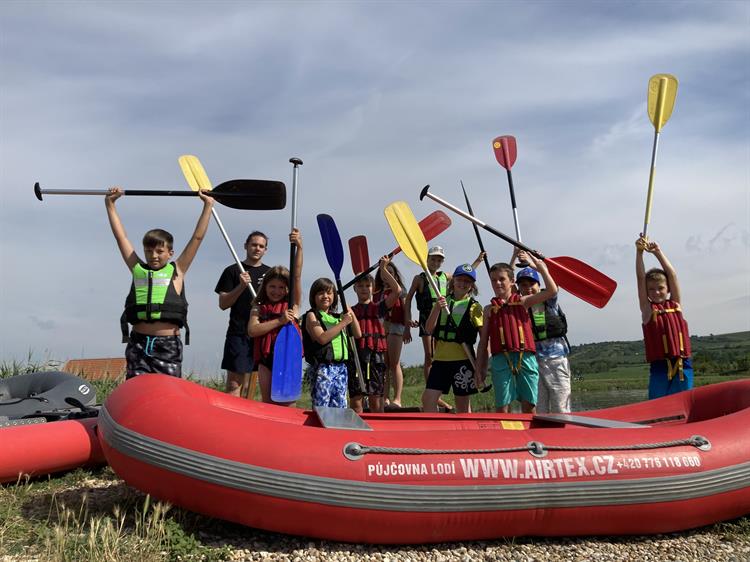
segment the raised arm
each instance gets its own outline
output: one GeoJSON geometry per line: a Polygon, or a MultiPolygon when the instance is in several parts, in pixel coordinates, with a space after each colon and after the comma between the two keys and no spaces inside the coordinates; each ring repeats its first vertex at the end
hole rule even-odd
{"type": "Polygon", "coordinates": [[[471,265],[472,269],[476,270],[483,261],[486,255],[486,251],[480,251],[480,252],[477,257],[471,265]]]}
{"type": "Polygon", "coordinates": [[[123,195],[122,189],[118,187],[110,187],[105,198],[105,205],[110,225],[123,259],[130,272],[141,260],[138,257],[132,244],[127,237],[125,230],[115,206],[115,201],[123,195]]]}
{"type": "Polygon", "coordinates": [[[203,190],[199,192],[199,196],[203,203],[203,208],[192,236],[183,251],[175,262],[178,270],[184,275],[189,268],[206,234],[214,201],[212,197],[206,196],[203,190]]]}
{"type": "Polygon", "coordinates": [[[532,295],[521,296],[521,300],[526,308],[545,301],[556,296],[558,292],[558,288],[546,265],[543,260],[536,257],[532,254],[523,251],[519,251],[518,256],[519,260],[526,261],[541,274],[545,286],[545,290],[532,295]]]}
{"type": "Polygon", "coordinates": [[[643,254],[649,242],[641,236],[635,241],[636,249],[636,258],[635,265],[639,306],[642,316],[642,322],[645,324],[651,316],[651,306],[648,295],[645,277],[645,267],[643,258],[643,254]]]}
{"type": "Polygon", "coordinates": [[[391,291],[385,301],[385,305],[389,309],[393,307],[400,296],[401,292],[401,288],[396,279],[391,274],[387,267],[390,262],[390,258],[386,255],[381,257],[379,263],[379,268],[382,281],[391,291]]]}

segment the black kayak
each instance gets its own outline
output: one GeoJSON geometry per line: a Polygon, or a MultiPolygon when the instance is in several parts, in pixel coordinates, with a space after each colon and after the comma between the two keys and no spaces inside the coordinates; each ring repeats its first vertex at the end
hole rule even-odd
{"type": "Polygon", "coordinates": [[[47,371],[21,375],[0,379],[0,421],[37,417],[43,417],[50,421],[79,416],[84,417],[95,415],[98,409],[93,407],[96,403],[96,390],[89,382],[75,375],[60,371],[47,371]]]}

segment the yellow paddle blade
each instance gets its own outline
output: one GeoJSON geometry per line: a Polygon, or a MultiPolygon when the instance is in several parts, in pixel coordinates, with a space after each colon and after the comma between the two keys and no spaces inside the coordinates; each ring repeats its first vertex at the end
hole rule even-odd
{"type": "Polygon", "coordinates": [[[419,226],[417,221],[407,203],[403,201],[397,201],[386,207],[384,211],[385,217],[389,225],[398,244],[405,255],[411,260],[426,270],[427,266],[426,261],[428,249],[425,237],[419,226]]]}
{"type": "Polygon", "coordinates": [[[648,96],[647,105],[649,118],[654,126],[657,133],[661,131],[662,128],[670,118],[673,110],[678,86],[678,80],[672,74],[656,74],[650,78],[648,85],[648,96]]]}
{"type": "Polygon", "coordinates": [[[184,155],[179,157],[178,162],[185,178],[193,191],[198,191],[202,189],[208,190],[212,190],[212,185],[202,165],[197,157],[193,155],[184,155]]]}

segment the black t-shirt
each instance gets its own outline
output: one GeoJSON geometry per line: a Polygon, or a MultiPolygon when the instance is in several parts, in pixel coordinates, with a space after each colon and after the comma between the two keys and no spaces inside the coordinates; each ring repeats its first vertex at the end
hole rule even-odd
{"type": "MultiPolygon", "coordinates": [[[[247,333],[247,326],[249,319],[251,306],[252,296],[248,288],[246,288],[231,307],[227,335],[243,335],[247,333]]],[[[223,292],[227,293],[232,291],[236,286],[240,284],[240,269],[236,263],[227,267],[222,273],[214,290],[218,294],[223,292]]],[[[257,293],[260,287],[263,277],[270,267],[264,264],[254,267],[243,264],[246,271],[250,274],[252,283],[257,293]]]]}

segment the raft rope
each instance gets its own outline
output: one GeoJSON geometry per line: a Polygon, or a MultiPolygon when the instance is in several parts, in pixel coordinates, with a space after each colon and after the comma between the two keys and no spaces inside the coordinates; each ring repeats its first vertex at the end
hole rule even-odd
{"type": "Polygon", "coordinates": [[[707,451],[711,449],[711,443],[704,437],[697,434],[687,439],[629,445],[575,446],[545,445],[538,441],[531,441],[524,446],[503,448],[483,449],[433,449],[411,448],[397,448],[373,446],[368,446],[353,442],[345,444],[343,452],[345,457],[351,460],[357,460],[367,454],[418,455],[457,454],[471,455],[482,454],[508,453],[528,451],[534,457],[545,457],[549,451],[619,451],[646,450],[686,446],[692,446],[702,451],[707,451]]]}

